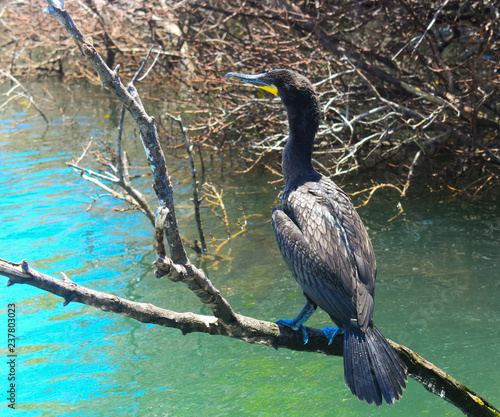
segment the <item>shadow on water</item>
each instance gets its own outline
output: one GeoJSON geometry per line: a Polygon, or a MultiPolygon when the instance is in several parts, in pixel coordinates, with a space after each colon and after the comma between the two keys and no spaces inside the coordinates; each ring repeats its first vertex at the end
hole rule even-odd
{"type": "MultiPolygon", "coordinates": [[[[411,380],[402,401],[393,407],[372,408],[352,397],[343,381],[342,359],[267,348],[219,337],[197,334],[183,336],[176,330],[146,325],[75,303],[63,308],[60,299],[28,286],[16,285],[2,290],[0,324],[6,328],[6,304],[17,304],[17,408],[27,416],[101,416],[124,415],[156,416],[313,415],[413,416],[462,415],[459,411],[411,380]]],[[[77,176],[64,164],[81,153],[82,145],[91,135],[97,141],[114,142],[117,106],[106,91],[79,88],[65,111],[79,114],[71,120],[59,117],[48,129],[39,119],[14,123],[27,117],[22,107],[6,109],[0,122],[0,257],[17,262],[26,258],[34,268],[57,277],[62,270],[81,285],[174,310],[210,314],[183,285],[153,278],[151,227],[145,216],[133,211],[114,211],[121,204],[104,196],[87,211],[90,202],[101,192],[77,176]]],[[[499,404],[499,338],[500,202],[498,197],[441,202],[438,195],[427,194],[405,202],[405,213],[388,223],[393,214],[394,201],[381,195],[360,211],[374,244],[379,271],[376,294],[375,320],[387,337],[405,344],[495,404],[499,404]]],[[[214,173],[212,179],[224,187],[224,201],[231,219],[241,216],[240,207],[250,216],[247,230],[222,248],[227,261],[203,264],[212,280],[239,313],[268,320],[294,317],[304,302],[298,286],[290,276],[276,246],[269,219],[278,191],[265,175],[225,175],[223,181],[214,173]]],[[[183,158],[168,158],[169,170],[176,184],[176,199],[182,233],[192,241],[196,236],[188,164],[183,158]]],[[[130,134],[126,146],[139,172],[147,174],[142,145],[130,134]]],[[[204,209],[205,231],[223,239],[226,230],[208,209],[204,209]]],[[[139,176],[133,182],[154,203],[148,176],[139,176]]],[[[318,312],[311,320],[311,326],[328,326],[327,315],[318,312]]],[[[50,85],[62,95],[69,94],[68,89],[50,85]]],[[[8,385],[4,377],[0,382],[2,390],[8,385]]]]}

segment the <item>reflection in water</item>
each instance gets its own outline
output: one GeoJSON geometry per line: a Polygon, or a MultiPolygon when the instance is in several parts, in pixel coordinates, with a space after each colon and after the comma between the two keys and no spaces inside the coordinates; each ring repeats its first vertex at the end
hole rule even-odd
{"type": "MultiPolygon", "coordinates": [[[[249,345],[243,342],[196,334],[182,336],[179,331],[146,325],[73,303],[63,308],[61,299],[31,287],[16,285],[0,292],[2,306],[15,302],[18,309],[18,408],[27,411],[22,415],[141,415],[201,415],[205,416],[236,415],[368,415],[372,416],[461,415],[457,410],[412,381],[401,402],[391,407],[373,408],[354,399],[343,382],[342,359],[249,345]]],[[[115,211],[116,201],[103,197],[86,212],[91,200],[101,192],[79,178],[64,164],[80,153],[89,136],[114,143],[117,106],[106,91],[91,90],[72,125],[62,118],[48,129],[38,118],[14,126],[9,120],[26,118],[20,109],[13,109],[17,114],[2,113],[0,148],[0,257],[14,261],[27,259],[33,267],[57,277],[62,270],[78,283],[94,289],[180,311],[210,314],[183,285],[153,278],[151,226],[144,215],[130,211],[115,211]]],[[[359,211],[373,240],[379,270],[376,297],[375,319],[386,336],[408,346],[492,402],[498,404],[499,328],[500,210],[498,198],[491,196],[472,201],[440,202],[430,194],[405,202],[405,213],[390,223],[394,202],[380,198],[359,211]]],[[[269,219],[278,192],[265,175],[228,175],[220,182],[224,189],[224,202],[232,220],[241,216],[240,207],[248,214],[263,214],[249,219],[247,231],[223,247],[229,261],[200,264],[238,313],[269,320],[291,316],[304,302],[298,286],[290,276],[276,246],[269,219]]],[[[169,168],[175,182],[179,221],[184,235],[192,241],[196,236],[190,190],[190,175],[183,159],[169,158],[169,168]]],[[[208,210],[203,213],[206,232],[224,238],[226,230],[208,210]]],[[[130,137],[125,146],[137,166],[145,166],[142,144],[130,137]]],[[[136,178],[134,184],[154,203],[148,176],[136,178]]],[[[312,317],[310,326],[327,326],[330,319],[321,313],[312,317]]],[[[5,327],[6,315],[4,306],[0,321],[5,327]]]]}

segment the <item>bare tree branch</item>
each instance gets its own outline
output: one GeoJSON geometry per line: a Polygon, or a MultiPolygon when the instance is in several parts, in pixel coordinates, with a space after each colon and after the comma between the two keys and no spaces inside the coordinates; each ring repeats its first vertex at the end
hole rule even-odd
{"type": "Polygon", "coordinates": [[[188,136],[185,128],[183,124],[181,116],[176,117],[176,116],[166,113],[170,118],[178,123],[182,134],[190,164],[192,178],[193,196],[193,201],[195,212],[195,218],[198,230],[198,233],[200,240],[202,254],[207,252],[207,247],[204,234],[201,217],[200,208],[201,199],[199,197],[199,190],[198,183],[194,161],[192,151],[193,146],[188,136]]]}
{"type": "MultiPolygon", "coordinates": [[[[8,286],[18,283],[31,285],[64,298],[64,305],[75,302],[95,307],[104,311],[124,315],[144,323],[149,323],[179,329],[183,334],[198,332],[230,337],[250,343],[307,352],[312,352],[335,356],[343,356],[343,335],[337,335],[330,345],[321,330],[305,327],[309,337],[308,343],[304,345],[302,332],[294,331],[287,327],[234,313],[234,322],[231,326],[219,318],[190,313],[181,313],[160,308],[150,304],[135,302],[112,295],[92,290],[77,284],[63,274],[61,281],[32,269],[25,260],[18,264],[0,259],[0,274],[9,278],[8,286]]],[[[443,398],[461,409],[466,415],[480,417],[500,416],[500,411],[474,392],[408,348],[389,340],[390,345],[396,350],[407,366],[409,375],[424,386],[429,391],[443,398]]]]}
{"type": "Polygon", "coordinates": [[[157,129],[154,123],[154,119],[146,113],[135,88],[132,84],[127,89],[122,83],[119,76],[119,65],[112,71],[72,20],[67,11],[61,8],[61,2],[48,1],[49,7],[46,11],[55,16],[71,36],[89,64],[97,71],[104,85],[109,87],[120,101],[124,104],[139,128],[141,139],[145,148],[147,159],[153,173],[153,186],[158,198],[160,206],[168,210],[167,220],[165,224],[165,233],[171,252],[172,259],[181,263],[187,261],[187,256],[178,230],[173,199],[173,188],[168,174],[164,156],[159,144],[157,129]]]}
{"type": "Polygon", "coordinates": [[[29,92],[11,73],[4,69],[0,69],[0,76],[4,76],[9,79],[14,83],[14,86],[4,95],[11,96],[7,101],[0,105],[0,109],[5,106],[8,102],[21,96],[28,98],[29,105],[33,105],[40,115],[44,120],[46,124],[50,124],[49,120],[39,106],[38,106],[33,97],[29,92]],[[9,95],[17,89],[20,89],[22,92],[16,94],[12,96],[9,95]]]}

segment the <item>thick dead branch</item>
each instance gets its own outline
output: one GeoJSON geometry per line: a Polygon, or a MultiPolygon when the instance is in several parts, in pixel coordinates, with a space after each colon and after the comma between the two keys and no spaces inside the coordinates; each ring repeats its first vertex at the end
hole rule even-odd
{"type": "MultiPolygon", "coordinates": [[[[321,353],[326,355],[343,356],[343,335],[336,336],[330,345],[321,330],[305,327],[310,339],[307,344],[303,344],[303,335],[301,331],[294,331],[287,327],[234,313],[230,323],[219,317],[205,316],[189,312],[181,313],[157,307],[150,304],[135,302],[112,295],[82,287],[63,274],[63,279],[59,280],[32,269],[25,260],[18,264],[0,259],[0,274],[9,278],[7,285],[20,284],[27,284],[62,297],[65,306],[72,302],[84,304],[109,312],[123,315],[139,321],[179,329],[184,334],[198,332],[230,337],[250,343],[307,352],[321,353]]],[[[431,392],[442,397],[462,410],[466,415],[481,417],[500,416],[500,411],[484,399],[440,369],[405,346],[389,341],[408,367],[409,375],[431,392]]]]}
{"type": "Polygon", "coordinates": [[[140,136],[146,150],[147,159],[153,173],[153,186],[158,198],[160,206],[168,208],[168,218],[164,225],[166,237],[169,243],[172,259],[176,262],[186,262],[187,258],[177,225],[173,200],[173,188],[167,170],[164,156],[159,144],[158,135],[153,118],[146,113],[134,86],[130,84],[128,89],[122,83],[119,76],[119,65],[113,71],[107,66],[94,47],[85,37],[71,18],[66,10],[60,8],[61,3],[48,1],[49,7],[46,11],[56,17],[70,35],[89,64],[94,68],[101,78],[103,85],[108,86],[128,110],[140,130],[140,136]]]}
{"type": "Polygon", "coordinates": [[[59,2],[48,1],[49,7],[48,12],[54,15],[66,29],[89,62],[102,78],[103,84],[107,85],[128,110],[139,127],[141,139],[145,148],[147,159],[153,173],[153,186],[159,200],[158,215],[156,222],[156,243],[155,248],[159,251],[156,263],[158,277],[167,275],[171,280],[184,282],[214,314],[222,322],[226,325],[232,325],[235,320],[235,314],[230,306],[208,279],[203,271],[196,268],[188,259],[181,239],[175,215],[172,184],[169,177],[164,156],[159,143],[159,138],[153,118],[146,113],[135,88],[131,83],[127,88],[121,83],[118,73],[118,68],[113,71],[108,68],[93,46],[89,43],[65,10],[61,9],[59,2]],[[159,235],[162,228],[165,234],[171,258],[166,258],[165,247],[159,240],[163,239],[159,235]]]}

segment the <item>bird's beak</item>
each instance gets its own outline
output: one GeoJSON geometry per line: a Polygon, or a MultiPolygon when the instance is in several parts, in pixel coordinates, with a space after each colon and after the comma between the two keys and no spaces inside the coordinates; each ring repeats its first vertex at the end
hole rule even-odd
{"type": "Polygon", "coordinates": [[[249,74],[245,74],[230,72],[225,75],[225,78],[250,83],[254,85],[275,95],[278,95],[278,91],[276,86],[274,84],[274,79],[268,75],[268,73],[255,74],[253,75],[249,74]]]}

